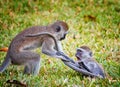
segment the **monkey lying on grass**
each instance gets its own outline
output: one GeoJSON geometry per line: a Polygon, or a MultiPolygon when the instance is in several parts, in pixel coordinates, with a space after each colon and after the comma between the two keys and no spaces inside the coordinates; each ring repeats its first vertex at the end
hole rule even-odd
{"type": "Polygon", "coordinates": [[[81,69],[82,68],[83,68],[89,72],[90,72],[96,75],[102,77],[100,78],[105,78],[105,74],[103,69],[102,66],[101,66],[97,63],[98,62],[94,60],[92,54],[92,52],[89,47],[85,46],[81,46],[80,48],[77,48],[77,51],[75,56],[77,57],[78,61],[77,61],[81,69]]]}

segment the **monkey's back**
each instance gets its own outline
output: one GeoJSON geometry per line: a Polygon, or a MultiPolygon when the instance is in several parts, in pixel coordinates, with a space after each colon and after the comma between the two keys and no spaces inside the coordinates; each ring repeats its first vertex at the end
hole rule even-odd
{"type": "Polygon", "coordinates": [[[34,34],[39,33],[46,30],[46,27],[44,26],[33,26],[35,27],[31,27],[24,30],[17,35],[16,36],[11,42],[10,46],[9,47],[9,52],[13,51],[12,52],[12,53],[16,53],[24,49],[25,46],[26,48],[30,46],[31,46],[31,50],[33,48],[35,48],[37,47],[34,47],[34,44],[36,44],[36,46],[41,45],[42,40],[42,36],[40,37],[33,37],[29,38],[31,37],[26,37],[26,35],[30,34],[34,34]],[[33,44],[33,47],[32,46],[33,44]]]}

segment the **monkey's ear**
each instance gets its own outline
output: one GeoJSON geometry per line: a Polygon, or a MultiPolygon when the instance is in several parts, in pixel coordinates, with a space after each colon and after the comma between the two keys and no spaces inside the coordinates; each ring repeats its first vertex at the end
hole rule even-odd
{"type": "Polygon", "coordinates": [[[61,27],[60,26],[56,26],[56,32],[60,32],[61,31],[61,27]]]}

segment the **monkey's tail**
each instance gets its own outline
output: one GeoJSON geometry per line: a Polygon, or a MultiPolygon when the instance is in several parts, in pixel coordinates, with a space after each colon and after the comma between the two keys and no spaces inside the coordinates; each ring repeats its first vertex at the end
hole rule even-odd
{"type": "Polygon", "coordinates": [[[0,73],[4,71],[11,62],[11,59],[8,57],[7,56],[0,67],[0,73]]]}

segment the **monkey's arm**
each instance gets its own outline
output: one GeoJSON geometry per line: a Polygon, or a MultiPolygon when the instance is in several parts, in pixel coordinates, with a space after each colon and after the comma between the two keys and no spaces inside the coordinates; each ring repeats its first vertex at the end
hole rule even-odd
{"type": "Polygon", "coordinates": [[[57,58],[59,58],[66,61],[71,61],[65,57],[61,55],[60,54],[59,56],[60,52],[54,49],[55,44],[53,39],[51,38],[47,39],[45,38],[43,43],[42,46],[42,53],[43,53],[50,56],[57,58]]]}
{"type": "Polygon", "coordinates": [[[100,79],[100,77],[90,72],[89,72],[83,68],[80,68],[76,66],[76,64],[69,62],[68,62],[61,60],[65,63],[64,64],[73,69],[74,69],[74,70],[86,75],[95,77],[99,77],[100,79]]]}
{"type": "Polygon", "coordinates": [[[62,46],[61,41],[57,41],[58,46],[56,47],[55,45],[56,51],[58,49],[59,51],[64,53],[62,46]],[[59,48],[57,48],[57,47],[58,47],[59,48]]]}
{"type": "Polygon", "coordinates": [[[89,73],[90,71],[92,74],[91,68],[90,70],[87,64],[86,66],[86,61],[87,63],[91,61],[88,59],[81,59],[83,60],[79,60],[78,63],[78,64],[88,71],[89,73]]]}
{"type": "MultiPolygon", "coordinates": [[[[59,55],[67,59],[67,62],[75,63],[73,59],[70,58],[62,52],[59,52],[58,50],[57,55],[59,55]]],[[[63,61],[64,61],[64,60],[63,59],[63,61]]],[[[77,64],[76,63],[76,65],[77,65],[77,64]]]]}
{"type": "Polygon", "coordinates": [[[78,64],[83,67],[83,68],[89,72],[93,73],[92,72],[86,65],[86,64],[83,63],[85,62],[79,62],[78,64]]]}

